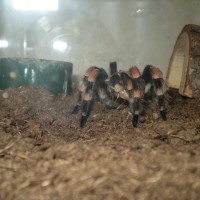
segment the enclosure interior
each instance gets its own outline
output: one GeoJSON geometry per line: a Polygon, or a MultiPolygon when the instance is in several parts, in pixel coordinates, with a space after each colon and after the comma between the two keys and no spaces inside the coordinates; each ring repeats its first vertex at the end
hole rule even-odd
{"type": "Polygon", "coordinates": [[[84,1],[78,0],[74,1],[68,0],[60,0],[58,9],[53,11],[34,10],[20,10],[20,5],[17,9],[13,8],[12,0],[2,0],[0,3],[0,23],[1,27],[0,34],[0,39],[8,42],[8,46],[0,48],[0,57],[26,57],[65,61],[74,63],[74,74],[78,75],[83,73],[86,68],[90,65],[95,65],[103,67],[108,71],[109,62],[114,61],[118,62],[120,69],[126,69],[132,65],[136,65],[142,70],[146,64],[152,64],[161,68],[164,74],[166,74],[169,61],[176,39],[181,30],[185,24],[199,24],[200,17],[199,14],[199,2],[196,0],[188,1],[177,0],[176,2],[170,1],[128,1],[124,2],[120,1],[104,0],[100,2],[88,0],[84,1]]]}
{"type": "MultiPolygon", "coordinates": [[[[65,199],[76,200],[135,200],[152,200],[156,199],[169,200],[196,200],[200,198],[200,98],[192,99],[181,96],[177,90],[184,82],[183,76],[187,73],[187,68],[183,66],[188,55],[190,42],[187,35],[183,35],[183,40],[188,42],[186,46],[180,45],[176,50],[169,82],[176,90],[169,89],[164,95],[166,106],[167,120],[163,120],[158,107],[158,98],[147,101],[139,99],[142,106],[138,127],[133,127],[132,120],[134,115],[130,113],[128,101],[111,96],[111,100],[116,100],[117,109],[110,109],[101,101],[94,99],[85,127],[80,128],[81,111],[76,114],[71,114],[79,98],[78,83],[87,68],[92,65],[105,69],[109,73],[109,62],[116,62],[119,70],[127,70],[131,66],[136,65],[141,72],[148,63],[159,68],[163,73],[165,80],[176,40],[182,29],[187,24],[193,24],[200,25],[200,0],[64,0],[59,0],[57,5],[56,0],[27,0],[0,0],[0,69],[2,65],[1,59],[25,59],[22,72],[13,70],[17,67],[12,65],[12,71],[7,73],[11,81],[23,73],[27,75],[18,87],[0,89],[0,200],[61,200],[65,199]],[[44,73],[34,67],[27,69],[29,60],[45,64],[44,73]],[[73,73],[73,81],[70,87],[70,94],[65,92],[69,88],[65,74],[73,73]],[[53,62],[60,61],[61,70],[57,68],[50,70],[49,66],[54,67],[53,62]],[[63,70],[63,65],[66,61],[70,67],[70,72],[63,70]],[[56,96],[52,92],[56,84],[64,92],[56,91],[56,96]],[[40,76],[39,80],[33,79],[36,71],[40,76]],[[38,83],[50,86],[50,91],[38,83]],[[26,84],[30,82],[35,84],[26,84]]],[[[0,80],[6,76],[0,70],[0,80]]]]}

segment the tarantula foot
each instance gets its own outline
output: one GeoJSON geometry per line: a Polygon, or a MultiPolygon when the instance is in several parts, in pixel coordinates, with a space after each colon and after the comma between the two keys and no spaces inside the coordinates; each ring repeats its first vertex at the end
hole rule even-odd
{"type": "Polygon", "coordinates": [[[82,129],[85,125],[87,121],[87,116],[82,116],[80,120],[80,126],[82,129]]]}
{"type": "Polygon", "coordinates": [[[167,120],[166,111],[162,110],[164,111],[160,111],[160,114],[163,120],[166,121],[167,120]]]}
{"type": "Polygon", "coordinates": [[[134,115],[132,119],[132,125],[135,127],[137,127],[139,123],[139,115],[134,115]]]}

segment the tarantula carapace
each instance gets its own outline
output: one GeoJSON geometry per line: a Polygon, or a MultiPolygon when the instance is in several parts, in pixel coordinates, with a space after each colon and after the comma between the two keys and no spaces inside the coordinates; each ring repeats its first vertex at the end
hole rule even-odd
{"type": "Polygon", "coordinates": [[[82,80],[79,85],[79,94],[78,101],[72,112],[74,115],[81,109],[82,113],[81,115],[80,126],[83,127],[86,123],[91,109],[92,101],[101,99],[102,102],[110,108],[117,108],[117,103],[110,98],[114,95],[117,99],[120,98],[128,101],[129,105],[129,112],[133,115],[132,119],[132,123],[134,127],[138,126],[139,122],[139,116],[143,109],[143,105],[148,103],[150,101],[155,97],[159,98],[158,99],[158,104],[162,119],[166,121],[166,115],[165,84],[162,73],[159,69],[151,65],[147,65],[144,69],[142,75],[136,66],[130,67],[128,71],[124,71],[114,72],[109,78],[106,72],[103,68],[99,68],[94,66],[89,67],[86,71],[82,80]]]}

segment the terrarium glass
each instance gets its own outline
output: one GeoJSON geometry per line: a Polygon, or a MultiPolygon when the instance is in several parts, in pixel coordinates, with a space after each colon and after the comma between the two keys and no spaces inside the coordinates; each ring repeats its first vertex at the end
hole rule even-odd
{"type": "Polygon", "coordinates": [[[200,90],[200,0],[0,0],[0,200],[170,200],[200,200],[200,97],[193,98],[200,90]]]}

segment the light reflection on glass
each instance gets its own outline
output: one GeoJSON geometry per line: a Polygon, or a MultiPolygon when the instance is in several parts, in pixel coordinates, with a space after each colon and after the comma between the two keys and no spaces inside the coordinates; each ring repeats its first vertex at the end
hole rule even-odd
{"type": "Polygon", "coordinates": [[[53,42],[53,47],[54,49],[62,52],[66,50],[68,46],[69,45],[65,42],[61,41],[57,41],[53,42]]]}
{"type": "Polygon", "coordinates": [[[7,48],[8,46],[8,41],[6,40],[0,40],[0,48],[7,48]]]}
{"type": "Polygon", "coordinates": [[[35,83],[35,72],[33,68],[31,71],[31,79],[32,83],[35,83]]]}
{"type": "Polygon", "coordinates": [[[19,10],[30,10],[34,11],[32,10],[40,11],[45,10],[54,11],[58,10],[58,0],[49,0],[51,1],[47,0],[12,0],[12,2],[14,9],[19,10]]]}
{"type": "Polygon", "coordinates": [[[144,9],[139,9],[135,12],[139,13],[143,13],[144,11],[144,9]]]}
{"type": "Polygon", "coordinates": [[[26,68],[25,67],[24,72],[25,77],[27,77],[27,75],[28,69],[26,68]]]}
{"type": "Polygon", "coordinates": [[[43,17],[39,19],[38,22],[39,26],[43,28],[42,29],[46,32],[49,32],[47,31],[51,30],[51,26],[48,19],[46,18],[48,17],[43,17]]]}

